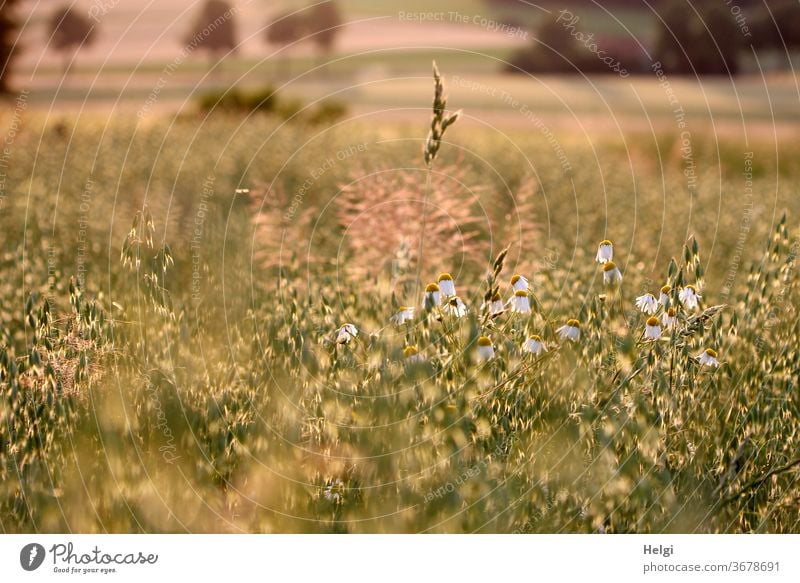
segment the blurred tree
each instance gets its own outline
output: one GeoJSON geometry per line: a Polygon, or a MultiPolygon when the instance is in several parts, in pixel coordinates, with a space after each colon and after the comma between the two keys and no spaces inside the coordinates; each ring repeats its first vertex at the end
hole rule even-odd
{"type": "Polygon", "coordinates": [[[536,34],[534,43],[513,55],[506,70],[513,72],[562,73],[617,74],[625,77],[632,73],[641,73],[647,70],[646,57],[638,44],[630,39],[610,37],[597,37],[573,25],[570,20],[546,20],[536,34]]]}
{"type": "Polygon", "coordinates": [[[266,26],[265,35],[265,40],[270,44],[285,47],[301,39],[306,33],[306,20],[302,13],[287,13],[280,16],[266,26]]]}
{"type": "Polygon", "coordinates": [[[575,72],[575,64],[578,51],[577,43],[561,23],[548,19],[542,25],[535,35],[533,44],[529,47],[521,50],[510,59],[510,71],[519,70],[531,72],[575,72]]]}
{"type": "Polygon", "coordinates": [[[235,11],[226,0],[207,0],[201,13],[192,26],[184,40],[185,45],[193,50],[198,49],[207,50],[212,59],[218,59],[230,52],[236,52],[238,44],[235,17],[235,11]]]}
{"type": "Polygon", "coordinates": [[[63,53],[64,57],[63,71],[64,75],[68,74],[72,63],[78,50],[93,43],[96,37],[96,25],[70,5],[64,5],[53,13],[50,19],[48,29],[50,37],[49,46],[58,52],[63,53]]]}
{"type": "MultiPolygon", "coordinates": [[[[606,7],[615,6],[634,8],[646,8],[645,0],[604,0],[600,3],[593,0],[539,0],[537,3],[530,0],[484,0],[484,3],[490,6],[504,8],[513,8],[521,11],[540,12],[539,6],[555,6],[560,9],[567,7],[597,7],[599,3],[606,7]]],[[[658,4],[659,0],[650,0],[650,4],[658,4]]]]}
{"type": "Polygon", "coordinates": [[[320,52],[325,54],[330,53],[340,29],[342,23],[342,19],[335,1],[331,0],[322,4],[317,4],[311,7],[306,18],[308,33],[310,33],[312,42],[316,45],[320,52]]]}
{"type": "Polygon", "coordinates": [[[0,7],[0,62],[3,66],[0,70],[0,93],[10,93],[9,81],[12,61],[17,56],[18,50],[18,22],[14,13],[15,5],[19,2],[16,0],[5,0],[0,7]]]}
{"type": "Polygon", "coordinates": [[[743,36],[728,6],[723,2],[716,0],[698,0],[690,3],[686,0],[669,0],[659,12],[661,17],[658,21],[657,41],[654,51],[654,58],[660,61],[665,71],[680,74],[736,74],[739,69],[739,52],[743,42],[743,36]]]}
{"type": "Polygon", "coordinates": [[[796,0],[778,0],[765,5],[759,5],[752,10],[752,43],[756,48],[775,49],[784,53],[784,43],[789,50],[800,48],[800,3],[796,0]]]}
{"type": "MultiPolygon", "coordinates": [[[[307,33],[307,22],[303,13],[287,13],[280,16],[266,26],[265,33],[265,39],[268,44],[286,48],[303,38],[307,33]]],[[[289,76],[289,60],[285,52],[276,61],[283,66],[282,76],[289,76]]]]}

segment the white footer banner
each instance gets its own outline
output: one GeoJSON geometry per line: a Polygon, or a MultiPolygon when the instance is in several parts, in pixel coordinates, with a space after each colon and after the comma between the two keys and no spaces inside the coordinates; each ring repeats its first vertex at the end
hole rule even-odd
{"type": "Polygon", "coordinates": [[[369,582],[486,581],[492,583],[514,577],[524,581],[568,580],[589,581],[703,581],[800,582],[800,535],[68,535],[29,535],[0,535],[0,581],[101,581],[118,582],[165,581],[177,577],[222,581],[256,575],[259,581],[280,581],[369,582]]]}

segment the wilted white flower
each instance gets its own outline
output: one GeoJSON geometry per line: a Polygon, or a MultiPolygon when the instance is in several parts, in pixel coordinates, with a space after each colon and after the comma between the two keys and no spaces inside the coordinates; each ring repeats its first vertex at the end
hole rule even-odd
{"type": "Polygon", "coordinates": [[[456,296],[456,292],[454,282],[452,276],[448,273],[441,273],[438,279],[438,284],[442,295],[446,297],[451,297],[456,296]]]}
{"type": "Polygon", "coordinates": [[[495,356],[494,349],[491,340],[485,336],[480,336],[477,342],[477,351],[478,359],[482,361],[489,360],[495,356]]]}
{"type": "Polygon", "coordinates": [[[613,243],[609,240],[604,240],[599,244],[596,257],[596,261],[600,263],[607,263],[613,259],[613,243]]]}
{"type": "Polygon", "coordinates": [[[530,313],[531,311],[529,296],[527,291],[523,290],[517,290],[514,294],[511,305],[512,311],[516,313],[530,313]]]}
{"type": "Polygon", "coordinates": [[[661,328],[659,320],[655,316],[651,316],[646,322],[645,331],[645,338],[652,340],[658,340],[661,336],[661,328]]]}
{"type": "Polygon", "coordinates": [[[462,300],[459,297],[455,296],[448,299],[443,308],[445,312],[457,317],[462,317],[466,314],[467,310],[466,306],[462,300]]]}
{"type": "Polygon", "coordinates": [[[621,282],[622,278],[622,274],[614,262],[609,260],[603,264],[603,280],[605,285],[615,285],[621,282]]]}
{"type": "Polygon", "coordinates": [[[697,292],[696,287],[690,284],[680,290],[679,294],[679,298],[682,304],[688,309],[696,309],[699,305],[698,299],[702,297],[697,292]]]}
{"type": "Polygon", "coordinates": [[[516,291],[525,290],[529,290],[529,283],[528,279],[521,275],[516,274],[511,277],[511,284],[512,288],[516,291]]]}
{"type": "Polygon", "coordinates": [[[403,354],[407,361],[414,363],[423,361],[423,357],[419,352],[418,348],[415,344],[404,347],[403,354]]]}
{"type": "Polygon", "coordinates": [[[697,357],[701,365],[713,367],[719,367],[720,364],[717,358],[718,355],[716,351],[710,348],[707,348],[697,357]]]}
{"type": "Polygon", "coordinates": [[[431,283],[426,286],[423,302],[423,309],[429,310],[441,304],[441,294],[439,285],[435,283],[431,283]]]}
{"type": "Polygon", "coordinates": [[[392,322],[398,325],[400,325],[408,321],[413,320],[415,311],[414,307],[407,306],[403,306],[391,319],[392,322]]]}
{"type": "Polygon", "coordinates": [[[658,303],[655,297],[652,294],[648,293],[643,295],[636,298],[635,303],[636,307],[641,311],[650,315],[655,314],[658,309],[658,303]]]}
{"type": "Polygon", "coordinates": [[[347,344],[357,336],[359,332],[355,325],[349,323],[345,323],[342,327],[337,330],[337,340],[336,340],[338,344],[347,344]]]}
{"type": "Polygon", "coordinates": [[[661,287],[659,298],[659,304],[666,307],[669,301],[669,295],[672,290],[671,286],[667,284],[661,287]]]}
{"type": "Polygon", "coordinates": [[[537,335],[533,335],[525,340],[522,347],[523,351],[536,355],[538,355],[547,350],[543,342],[541,337],[537,335]]]}
{"type": "Polygon", "coordinates": [[[341,501],[342,497],[341,491],[344,487],[344,483],[338,478],[335,482],[327,486],[323,492],[324,498],[332,502],[337,503],[341,501]]]}
{"type": "Polygon", "coordinates": [[[560,335],[562,339],[568,339],[576,343],[580,338],[581,331],[580,330],[580,324],[578,320],[574,319],[569,319],[566,325],[562,326],[555,331],[560,335]]]}
{"type": "Polygon", "coordinates": [[[674,307],[670,307],[663,313],[662,318],[662,323],[665,328],[670,329],[676,325],[677,321],[676,311],[674,307]]]}
{"type": "Polygon", "coordinates": [[[499,294],[494,294],[491,300],[490,307],[490,312],[492,316],[502,314],[505,310],[504,304],[502,298],[499,294]]]}

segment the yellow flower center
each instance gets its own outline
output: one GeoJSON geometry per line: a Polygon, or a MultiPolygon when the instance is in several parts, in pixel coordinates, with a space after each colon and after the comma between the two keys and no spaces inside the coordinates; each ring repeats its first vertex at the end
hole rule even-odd
{"type": "Polygon", "coordinates": [[[511,280],[511,284],[513,285],[517,283],[522,277],[521,275],[517,274],[516,274],[512,276],[511,280]]]}
{"type": "Polygon", "coordinates": [[[452,277],[449,273],[443,273],[439,275],[438,281],[448,280],[452,281],[453,278],[452,277]]]}
{"type": "Polygon", "coordinates": [[[491,298],[492,302],[496,302],[501,300],[501,297],[499,293],[495,293],[491,298]]]}
{"type": "Polygon", "coordinates": [[[567,325],[571,327],[574,327],[579,328],[580,326],[580,322],[576,319],[570,319],[567,321],[567,325]]]}
{"type": "Polygon", "coordinates": [[[671,292],[671,288],[672,289],[670,285],[663,285],[661,289],[661,293],[668,294],[671,292]]]}
{"type": "Polygon", "coordinates": [[[485,336],[480,336],[477,342],[479,346],[484,346],[484,347],[488,346],[492,346],[492,342],[489,338],[485,336]]]}
{"type": "Polygon", "coordinates": [[[655,317],[651,317],[646,321],[647,326],[658,326],[659,322],[657,318],[655,317]]]}
{"type": "Polygon", "coordinates": [[[607,261],[603,266],[603,270],[606,272],[612,271],[612,270],[616,269],[616,264],[612,261],[607,261]]]}
{"type": "Polygon", "coordinates": [[[524,290],[517,290],[514,295],[517,297],[528,297],[528,292],[524,290]]]}
{"type": "Polygon", "coordinates": [[[538,335],[534,335],[530,337],[530,340],[541,343],[542,341],[541,337],[538,335]]]}
{"type": "Polygon", "coordinates": [[[600,247],[607,246],[611,246],[613,245],[611,241],[607,239],[604,240],[600,242],[600,247]]]}
{"type": "Polygon", "coordinates": [[[696,289],[694,285],[689,284],[689,285],[686,286],[686,289],[689,290],[693,293],[697,292],[696,291],[696,289]]]}
{"type": "Polygon", "coordinates": [[[705,350],[705,354],[713,358],[716,358],[717,356],[717,352],[714,350],[710,348],[709,348],[705,350]]]}
{"type": "Polygon", "coordinates": [[[426,290],[426,293],[431,293],[440,291],[440,290],[439,286],[435,283],[431,283],[426,286],[425,292],[426,290]]]}
{"type": "Polygon", "coordinates": [[[672,307],[670,307],[667,311],[668,318],[669,317],[675,317],[676,313],[676,309],[672,307]]]}

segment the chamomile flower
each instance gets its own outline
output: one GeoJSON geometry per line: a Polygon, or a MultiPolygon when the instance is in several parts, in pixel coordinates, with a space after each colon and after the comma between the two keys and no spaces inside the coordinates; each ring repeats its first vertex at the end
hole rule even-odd
{"type": "Polygon", "coordinates": [[[664,327],[668,329],[672,329],[676,325],[677,321],[676,309],[674,307],[670,307],[663,313],[662,318],[662,323],[664,327]]]}
{"type": "Polygon", "coordinates": [[[511,306],[512,312],[519,313],[530,313],[531,311],[529,296],[528,292],[525,290],[519,290],[515,292],[511,302],[511,306]]]}
{"type": "Polygon", "coordinates": [[[697,357],[701,365],[712,367],[719,367],[720,364],[717,358],[718,354],[714,349],[707,348],[697,357]]]}
{"type": "Polygon", "coordinates": [[[495,355],[494,349],[491,340],[486,336],[482,336],[478,338],[477,345],[477,356],[480,361],[485,361],[490,359],[494,357],[495,355]]]}
{"type": "Polygon", "coordinates": [[[636,298],[635,303],[636,307],[641,311],[650,315],[655,314],[658,309],[659,304],[655,297],[651,293],[647,293],[643,295],[636,298]]]}
{"type": "Polygon", "coordinates": [[[337,330],[337,336],[336,343],[344,345],[349,344],[358,334],[359,332],[355,325],[350,323],[346,323],[337,330]]]}
{"type": "Polygon", "coordinates": [[[459,297],[455,296],[448,299],[443,308],[445,312],[459,318],[464,316],[467,312],[467,308],[463,301],[459,297]]]}
{"type": "Polygon", "coordinates": [[[686,309],[697,309],[699,305],[698,299],[702,297],[697,292],[696,287],[690,284],[680,290],[679,295],[679,299],[686,309]]]}
{"type": "Polygon", "coordinates": [[[451,297],[456,296],[456,292],[454,282],[452,276],[448,273],[441,273],[438,279],[438,284],[442,295],[446,297],[451,297]]]}
{"type": "Polygon", "coordinates": [[[404,306],[390,319],[394,324],[401,325],[408,321],[413,320],[415,312],[415,308],[408,306],[404,306]]]}
{"type": "Polygon", "coordinates": [[[439,286],[435,283],[431,283],[426,286],[423,302],[424,309],[429,310],[441,304],[441,294],[439,286]]]}
{"type": "Polygon", "coordinates": [[[404,348],[403,353],[404,356],[407,361],[412,363],[424,361],[421,354],[419,354],[419,348],[415,345],[409,345],[404,348]]]}
{"type": "Polygon", "coordinates": [[[560,327],[556,331],[562,339],[567,339],[573,342],[577,342],[580,338],[581,333],[580,328],[580,322],[575,319],[568,320],[566,325],[560,327]]]}
{"type": "Polygon", "coordinates": [[[499,294],[494,294],[491,299],[490,308],[490,312],[492,316],[502,314],[505,310],[504,304],[502,298],[499,294]]]}
{"type": "Polygon", "coordinates": [[[672,291],[672,287],[668,284],[661,287],[658,303],[665,307],[669,304],[669,295],[672,291]]]}
{"type": "Polygon", "coordinates": [[[335,503],[341,502],[342,498],[342,492],[344,488],[344,484],[341,479],[337,479],[336,481],[328,485],[323,492],[324,498],[329,501],[335,503]]]}
{"type": "Polygon", "coordinates": [[[529,282],[527,278],[518,274],[514,274],[511,279],[511,284],[512,288],[516,291],[520,291],[522,290],[527,291],[529,288],[529,282]]]}
{"type": "Polygon", "coordinates": [[[538,355],[547,350],[541,337],[537,335],[533,335],[525,340],[522,346],[523,351],[531,354],[538,355]]]}
{"type": "Polygon", "coordinates": [[[659,320],[655,316],[651,316],[646,322],[645,331],[645,338],[649,340],[658,340],[661,336],[662,331],[661,326],[659,320]]]}
{"type": "Polygon", "coordinates": [[[603,264],[608,262],[613,259],[613,243],[609,240],[604,240],[599,244],[596,259],[597,262],[603,264]]]}
{"type": "Polygon", "coordinates": [[[622,275],[620,271],[614,262],[609,260],[603,264],[603,280],[605,285],[616,285],[620,283],[622,279],[622,275]]]}

